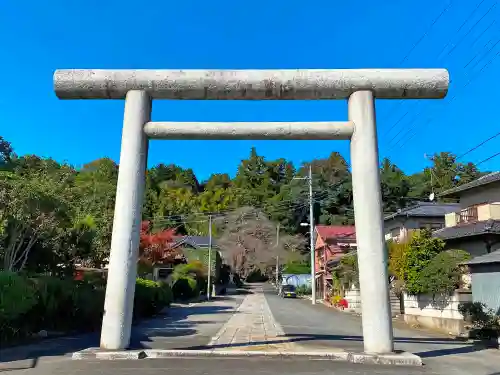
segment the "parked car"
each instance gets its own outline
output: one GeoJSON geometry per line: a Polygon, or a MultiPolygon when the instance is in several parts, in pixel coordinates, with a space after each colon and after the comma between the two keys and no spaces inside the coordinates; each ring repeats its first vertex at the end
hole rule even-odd
{"type": "Polygon", "coordinates": [[[296,298],[297,296],[296,291],[296,287],[293,285],[283,285],[281,288],[280,293],[279,295],[283,298],[296,298]]]}

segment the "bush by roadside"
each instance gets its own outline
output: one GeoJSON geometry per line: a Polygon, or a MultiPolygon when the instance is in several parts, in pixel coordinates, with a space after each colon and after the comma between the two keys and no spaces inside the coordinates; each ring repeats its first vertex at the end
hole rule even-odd
{"type": "Polygon", "coordinates": [[[197,297],[202,293],[205,293],[207,288],[207,275],[206,268],[200,261],[195,261],[186,264],[182,264],[175,267],[173,275],[173,282],[172,291],[174,300],[185,301],[197,297]]]}
{"type": "Polygon", "coordinates": [[[490,340],[494,340],[498,342],[497,340],[500,336],[500,318],[492,309],[488,309],[484,303],[475,302],[460,303],[458,307],[459,312],[463,315],[465,320],[470,326],[471,330],[469,334],[471,338],[476,339],[489,341],[490,340]]]}
{"type": "Polygon", "coordinates": [[[296,292],[298,296],[300,296],[311,295],[312,293],[311,287],[307,285],[300,285],[296,288],[296,292]]]}
{"type": "MultiPolygon", "coordinates": [[[[6,343],[24,339],[43,330],[50,332],[85,332],[101,328],[105,293],[105,285],[103,280],[85,280],[77,281],[70,279],[62,279],[50,276],[32,277],[27,277],[10,272],[0,272],[0,343],[6,343]]],[[[172,291],[168,285],[141,279],[137,279],[134,307],[134,320],[151,317],[165,307],[169,306],[172,300],[172,291]]]]}

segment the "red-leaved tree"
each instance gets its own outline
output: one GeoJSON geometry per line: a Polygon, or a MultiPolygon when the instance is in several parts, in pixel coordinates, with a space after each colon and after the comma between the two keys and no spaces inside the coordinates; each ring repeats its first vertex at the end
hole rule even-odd
{"type": "Polygon", "coordinates": [[[174,242],[174,237],[176,233],[176,228],[167,229],[155,233],[151,233],[151,224],[148,220],[141,223],[141,228],[139,252],[139,261],[149,264],[165,263],[166,264],[175,262],[181,255],[178,250],[174,249],[172,246],[174,242]]]}

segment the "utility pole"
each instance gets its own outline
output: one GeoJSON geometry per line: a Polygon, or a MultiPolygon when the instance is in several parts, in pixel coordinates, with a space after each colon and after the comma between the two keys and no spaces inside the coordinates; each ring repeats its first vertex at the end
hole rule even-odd
{"type": "MultiPolygon", "coordinates": [[[[279,255],[276,255],[276,287],[279,288],[279,255]]],[[[277,225],[276,242],[275,248],[276,247],[280,246],[279,245],[280,224],[281,223],[278,223],[277,225]]]]}
{"type": "Polygon", "coordinates": [[[316,304],[316,289],[315,266],[315,252],[314,229],[314,223],[313,200],[312,177],[312,165],[309,165],[309,175],[308,179],[309,187],[309,193],[310,215],[309,227],[310,229],[310,240],[311,262],[311,290],[312,304],[316,304]]]}
{"type": "Polygon", "coordinates": [[[293,179],[307,180],[309,187],[309,204],[310,212],[309,214],[310,218],[309,223],[301,223],[301,226],[309,226],[310,232],[310,252],[311,274],[311,295],[312,304],[316,304],[316,290],[315,267],[315,249],[314,232],[315,234],[314,225],[314,219],[313,196],[312,181],[313,183],[312,174],[312,165],[309,165],[309,170],[308,177],[296,178],[293,179]]]}
{"type": "Polygon", "coordinates": [[[208,262],[207,289],[207,300],[211,300],[212,288],[211,282],[212,283],[211,277],[212,267],[211,255],[212,249],[212,215],[209,215],[209,241],[208,258],[208,262]]]}

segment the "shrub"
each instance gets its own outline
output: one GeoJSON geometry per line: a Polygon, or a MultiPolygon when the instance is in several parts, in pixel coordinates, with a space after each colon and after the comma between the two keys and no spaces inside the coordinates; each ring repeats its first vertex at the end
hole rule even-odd
{"type": "Polygon", "coordinates": [[[340,300],[342,300],[342,297],[338,295],[337,295],[330,297],[330,303],[335,306],[339,303],[340,300]]]}
{"type": "MultiPolygon", "coordinates": [[[[78,281],[47,276],[38,277],[31,280],[16,274],[0,272],[0,342],[22,337],[41,330],[67,331],[88,331],[101,327],[105,294],[105,287],[99,282],[78,281]]],[[[134,304],[134,319],[149,317],[157,313],[172,302],[172,291],[168,285],[147,280],[137,279],[136,290],[134,304]]]]}
{"type": "Polygon", "coordinates": [[[301,285],[297,287],[296,290],[297,295],[301,296],[304,295],[311,295],[312,291],[310,286],[306,285],[301,285]]]}
{"type": "Polygon", "coordinates": [[[174,283],[172,289],[174,299],[179,300],[187,300],[196,297],[198,291],[197,288],[197,282],[194,278],[187,276],[177,279],[174,283]]]}
{"type": "Polygon", "coordinates": [[[29,312],[36,304],[36,296],[34,287],[31,281],[11,272],[0,272],[0,343],[18,336],[22,336],[28,329],[27,324],[29,320],[25,318],[29,312]]]}
{"type": "Polygon", "coordinates": [[[206,267],[199,261],[194,261],[189,263],[177,265],[174,269],[173,275],[173,279],[176,280],[185,276],[190,276],[194,278],[199,277],[206,277],[206,267]]]}
{"type": "Polygon", "coordinates": [[[470,255],[466,252],[462,250],[447,250],[435,256],[421,272],[420,276],[421,290],[433,295],[442,294],[446,294],[448,295],[461,286],[461,277],[464,272],[464,267],[460,264],[462,263],[470,258],[470,255]]]}
{"type": "Polygon", "coordinates": [[[34,278],[33,282],[36,287],[36,292],[37,302],[30,313],[30,317],[36,327],[43,327],[43,329],[51,330],[59,328],[64,325],[71,325],[77,323],[72,320],[72,314],[76,305],[78,307],[75,296],[76,282],[69,280],[64,280],[54,277],[44,276],[42,277],[34,278]],[[58,316],[58,320],[53,318],[58,316]]]}
{"type": "Polygon", "coordinates": [[[486,304],[479,302],[468,302],[459,304],[458,309],[460,313],[464,316],[465,320],[471,323],[476,332],[477,339],[487,339],[498,338],[500,333],[500,327],[499,318],[492,309],[486,309],[486,304]]]}
{"type": "Polygon", "coordinates": [[[340,261],[336,266],[331,269],[331,272],[334,284],[334,288],[337,292],[341,293],[345,290],[351,288],[351,286],[359,287],[359,278],[358,259],[356,254],[347,254],[342,257],[340,261]]]}
{"type": "Polygon", "coordinates": [[[404,272],[405,258],[408,251],[409,246],[408,242],[396,242],[391,240],[387,242],[388,259],[388,263],[389,271],[390,275],[395,277],[399,280],[404,280],[404,272]]]}
{"type": "MultiPolygon", "coordinates": [[[[194,261],[189,263],[179,265],[175,267],[173,275],[174,285],[178,280],[182,279],[195,280],[195,286],[190,297],[185,298],[191,298],[197,295],[201,291],[205,291],[207,288],[207,274],[205,265],[199,261],[194,261]]],[[[189,294],[187,287],[181,286],[187,282],[183,281],[177,288],[181,288],[182,294],[189,294]]],[[[188,281],[190,283],[192,288],[192,281],[188,281]]],[[[176,297],[177,295],[175,292],[174,294],[176,297]]],[[[213,279],[212,282],[216,282],[213,279]]]]}
{"type": "Polygon", "coordinates": [[[36,296],[34,286],[29,280],[18,275],[12,272],[2,272],[0,274],[0,321],[10,321],[20,317],[31,309],[36,303],[36,296]]]}
{"type": "Polygon", "coordinates": [[[73,328],[80,330],[92,330],[100,327],[101,326],[104,309],[105,291],[105,286],[101,285],[95,285],[84,282],[75,282],[73,285],[72,299],[73,305],[72,311],[73,309],[72,318],[80,323],[73,328]]]}
{"type": "Polygon", "coordinates": [[[134,318],[137,319],[150,317],[158,313],[164,308],[169,306],[172,300],[172,293],[169,286],[163,283],[138,278],[136,284],[136,288],[134,302],[134,318]]]}
{"type": "Polygon", "coordinates": [[[408,293],[414,295],[427,292],[428,284],[425,284],[422,273],[425,268],[429,265],[434,257],[444,250],[445,243],[440,239],[431,237],[431,231],[423,230],[415,233],[410,240],[403,262],[402,271],[404,278],[405,288],[408,293]]]}

